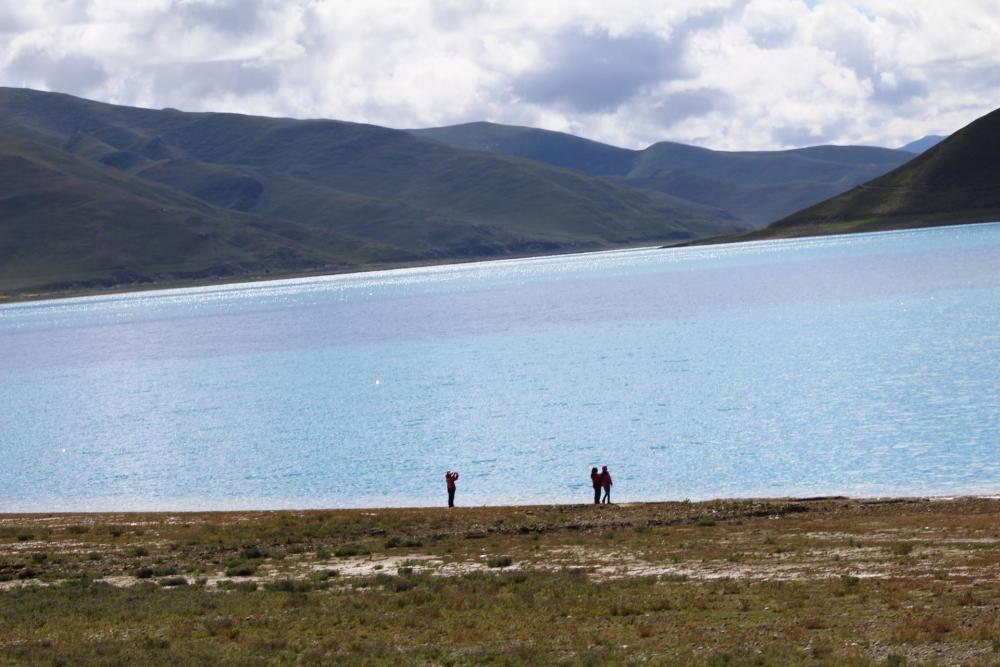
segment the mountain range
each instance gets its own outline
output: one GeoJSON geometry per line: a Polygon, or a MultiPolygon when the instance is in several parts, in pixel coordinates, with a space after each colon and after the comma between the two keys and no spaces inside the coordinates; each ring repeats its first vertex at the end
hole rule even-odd
{"type": "MultiPolygon", "coordinates": [[[[953,149],[960,132],[914,159],[914,152],[936,137],[926,137],[899,150],[860,146],[817,146],[783,151],[725,152],[663,141],[641,150],[625,149],[562,133],[482,122],[409,131],[331,120],[303,120],[116,106],[56,93],[0,87],[0,298],[146,285],[298,275],[437,262],[693,241],[709,238],[758,238],[867,228],[888,215],[899,226],[918,208],[924,225],[971,200],[945,199],[935,209],[922,178],[937,182],[943,172],[957,168],[969,147],[953,149]],[[872,203],[891,192],[899,210],[872,203]]],[[[992,203],[987,194],[972,198],[988,210],[992,203]]],[[[956,184],[980,183],[962,176],[956,184]]]]}
{"type": "Polygon", "coordinates": [[[562,133],[532,128],[477,122],[446,127],[411,130],[414,135],[457,147],[526,158],[539,162],[572,169],[635,189],[659,192],[727,211],[747,226],[757,228],[879,176],[913,158],[913,152],[866,146],[819,146],[780,151],[718,151],[672,142],[660,142],[641,150],[629,150],[562,133]]]}
{"type": "Polygon", "coordinates": [[[456,148],[388,128],[328,120],[303,120],[123,107],[26,89],[0,88],[0,293],[47,292],[240,276],[289,275],[415,263],[604,248],[694,239],[747,228],[726,211],[652,191],[642,191],[575,171],[519,158],[456,148]]]}

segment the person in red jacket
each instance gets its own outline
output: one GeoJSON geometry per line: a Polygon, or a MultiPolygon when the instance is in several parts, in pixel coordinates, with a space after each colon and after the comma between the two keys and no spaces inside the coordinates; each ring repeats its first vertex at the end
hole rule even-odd
{"type": "Polygon", "coordinates": [[[602,485],[601,480],[601,476],[596,467],[593,467],[590,475],[594,492],[594,504],[600,504],[600,498],[602,485]]]}
{"type": "Polygon", "coordinates": [[[613,483],[611,476],[606,465],[602,467],[602,471],[600,475],[601,485],[604,491],[604,494],[601,502],[604,503],[611,504],[610,497],[611,488],[613,483]]]}
{"type": "Polygon", "coordinates": [[[445,472],[445,477],[448,494],[448,507],[454,507],[454,500],[456,489],[456,482],[459,478],[459,474],[450,470],[445,472]]]}

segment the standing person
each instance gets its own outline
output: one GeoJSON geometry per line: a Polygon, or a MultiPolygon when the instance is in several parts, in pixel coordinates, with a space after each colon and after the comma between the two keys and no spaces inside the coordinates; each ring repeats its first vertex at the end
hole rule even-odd
{"type": "Polygon", "coordinates": [[[604,494],[601,502],[604,503],[611,504],[610,497],[611,488],[613,483],[611,476],[606,465],[603,465],[600,477],[601,484],[604,490],[604,494]]]}
{"type": "Polygon", "coordinates": [[[594,492],[594,504],[600,504],[600,498],[602,485],[601,480],[601,476],[598,472],[598,468],[593,467],[590,475],[594,492]]]}
{"type": "Polygon", "coordinates": [[[456,489],[456,482],[459,478],[459,474],[450,470],[447,470],[445,476],[448,494],[448,507],[454,507],[454,500],[456,489]]]}

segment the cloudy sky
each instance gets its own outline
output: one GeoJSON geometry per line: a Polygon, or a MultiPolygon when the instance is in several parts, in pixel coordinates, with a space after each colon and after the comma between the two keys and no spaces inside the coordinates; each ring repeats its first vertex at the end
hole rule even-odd
{"type": "Polygon", "coordinates": [[[565,0],[0,0],[0,84],[64,92],[119,104],[299,117],[326,117],[398,127],[421,127],[485,120],[565,131],[623,146],[642,147],[665,138],[720,149],[769,149],[824,143],[857,143],[897,146],[927,134],[947,134],[1000,105],[1000,2],[993,0],[565,0]]]}

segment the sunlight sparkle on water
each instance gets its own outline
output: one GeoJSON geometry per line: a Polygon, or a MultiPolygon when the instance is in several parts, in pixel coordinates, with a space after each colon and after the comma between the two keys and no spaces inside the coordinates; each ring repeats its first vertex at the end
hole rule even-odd
{"type": "Polygon", "coordinates": [[[862,495],[996,493],[1000,480],[1000,223],[913,231],[665,250],[653,249],[489,262],[18,304],[0,306],[0,400],[13,418],[0,421],[0,510],[271,508],[441,504],[444,468],[460,470],[460,504],[586,501],[591,465],[610,465],[620,500],[843,493],[862,495]]]}

